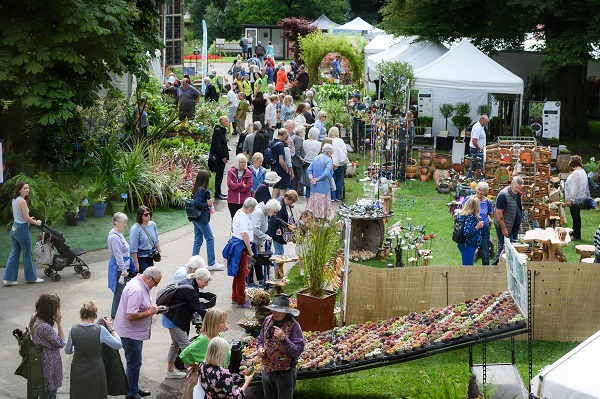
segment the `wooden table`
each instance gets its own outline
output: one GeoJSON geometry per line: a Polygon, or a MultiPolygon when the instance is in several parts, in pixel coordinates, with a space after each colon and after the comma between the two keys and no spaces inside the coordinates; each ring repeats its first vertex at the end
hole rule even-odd
{"type": "MultiPolygon", "coordinates": [[[[273,255],[269,260],[276,263],[275,272],[275,278],[266,284],[273,285],[276,294],[282,293],[282,287],[287,285],[287,281],[283,278],[285,277],[283,267],[285,263],[294,262],[298,262],[298,256],[278,255],[273,255]]],[[[268,272],[265,275],[265,281],[267,281],[268,272]]]]}
{"type": "Polygon", "coordinates": [[[580,255],[580,262],[582,262],[584,258],[587,258],[594,257],[595,250],[595,246],[593,245],[581,244],[580,245],[576,245],[576,253],[580,255]]]}
{"type": "Polygon", "coordinates": [[[544,229],[535,229],[527,231],[523,239],[524,242],[534,242],[541,243],[543,247],[543,254],[542,261],[566,262],[566,258],[561,249],[561,247],[566,247],[569,243],[571,241],[570,234],[573,230],[570,228],[565,228],[566,234],[564,240],[560,240],[557,233],[558,229],[556,230],[552,228],[548,228],[544,229]]]}

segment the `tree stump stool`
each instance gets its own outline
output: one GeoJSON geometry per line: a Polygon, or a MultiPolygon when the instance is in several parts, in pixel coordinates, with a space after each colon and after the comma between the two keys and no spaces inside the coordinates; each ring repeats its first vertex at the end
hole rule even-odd
{"type": "Polygon", "coordinates": [[[581,244],[576,246],[576,250],[575,252],[580,255],[580,262],[582,262],[584,258],[594,257],[595,246],[593,245],[581,244]]]}

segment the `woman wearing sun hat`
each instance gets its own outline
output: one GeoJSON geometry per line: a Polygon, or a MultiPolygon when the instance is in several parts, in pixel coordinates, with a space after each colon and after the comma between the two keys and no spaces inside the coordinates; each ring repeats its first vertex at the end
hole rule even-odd
{"type": "Polygon", "coordinates": [[[254,193],[254,197],[258,203],[262,203],[266,204],[272,197],[270,192],[269,187],[273,187],[273,186],[282,179],[275,171],[271,171],[266,173],[265,178],[262,184],[257,187],[254,193]]]}
{"type": "Polygon", "coordinates": [[[289,297],[283,294],[277,294],[270,305],[264,307],[271,311],[271,315],[267,316],[264,322],[258,338],[258,353],[262,360],[263,365],[262,378],[263,390],[265,399],[282,399],[293,398],[293,393],[295,389],[297,373],[296,364],[304,349],[304,340],[300,326],[293,316],[299,316],[299,311],[289,307],[289,297]]]}

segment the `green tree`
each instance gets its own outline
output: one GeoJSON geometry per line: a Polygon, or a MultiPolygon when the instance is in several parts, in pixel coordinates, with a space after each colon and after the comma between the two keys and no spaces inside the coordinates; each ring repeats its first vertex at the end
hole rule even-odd
{"type": "Polygon", "coordinates": [[[298,61],[298,55],[300,51],[299,39],[305,37],[309,34],[318,30],[315,26],[311,26],[309,21],[303,18],[284,18],[277,23],[282,29],[282,36],[289,41],[292,51],[294,60],[298,61]]]}
{"type": "Polygon", "coordinates": [[[51,125],[70,119],[74,114],[75,106],[90,104],[101,88],[111,87],[112,76],[130,72],[140,76],[145,74],[145,64],[152,53],[162,47],[159,39],[157,19],[157,3],[153,0],[102,0],[67,0],[56,2],[40,2],[36,0],[4,0],[0,6],[0,12],[5,16],[2,21],[0,53],[0,98],[12,100],[16,107],[26,107],[31,110],[30,114],[38,116],[41,125],[51,125]]]}
{"type": "Polygon", "coordinates": [[[392,101],[396,104],[404,107],[407,97],[407,92],[414,81],[413,67],[407,62],[389,62],[383,61],[377,65],[377,70],[378,74],[384,76],[386,84],[382,85],[386,98],[392,101]]]}
{"type": "Polygon", "coordinates": [[[277,2],[273,2],[272,0],[240,0],[240,6],[237,11],[236,19],[239,25],[246,24],[263,24],[274,25],[285,15],[286,11],[285,7],[281,4],[277,2]]]}
{"type": "Polygon", "coordinates": [[[543,0],[501,0],[493,2],[482,2],[474,0],[433,0],[418,2],[407,0],[387,0],[382,10],[384,28],[389,32],[406,35],[418,35],[422,40],[439,41],[451,41],[466,37],[470,38],[476,46],[489,54],[501,49],[521,48],[526,33],[530,32],[545,40],[546,59],[540,67],[547,80],[546,98],[561,101],[561,132],[574,137],[589,137],[590,132],[587,121],[587,98],[585,94],[585,80],[587,63],[592,57],[592,45],[600,40],[600,9],[595,2],[579,2],[566,7],[563,2],[543,0]]]}

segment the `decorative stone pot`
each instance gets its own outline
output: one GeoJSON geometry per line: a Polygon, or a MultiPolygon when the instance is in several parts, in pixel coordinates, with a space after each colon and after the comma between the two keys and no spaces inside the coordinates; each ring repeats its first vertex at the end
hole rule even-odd
{"type": "Polygon", "coordinates": [[[95,203],[91,206],[93,206],[94,217],[97,218],[101,218],[104,216],[107,205],[107,202],[103,202],[99,203],[95,203]]]}
{"type": "Polygon", "coordinates": [[[433,158],[433,162],[435,167],[438,169],[448,169],[451,167],[452,163],[452,159],[450,155],[444,154],[435,154],[433,158]]]}

